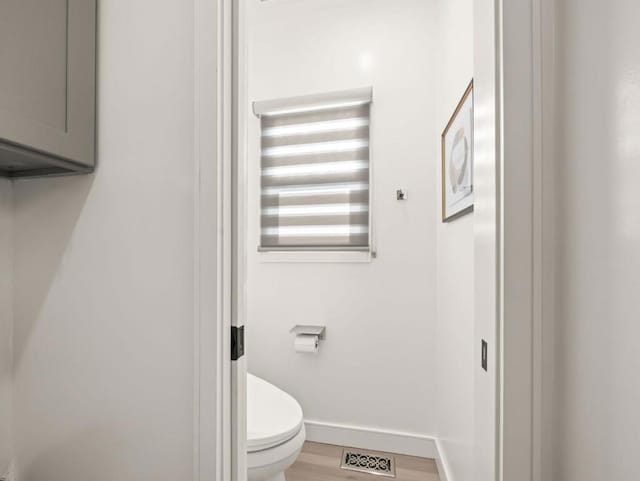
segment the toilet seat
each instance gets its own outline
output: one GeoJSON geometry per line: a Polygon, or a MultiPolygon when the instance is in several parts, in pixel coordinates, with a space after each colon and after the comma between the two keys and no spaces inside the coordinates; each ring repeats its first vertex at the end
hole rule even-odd
{"type": "Polygon", "coordinates": [[[247,467],[250,474],[254,474],[261,471],[271,471],[274,465],[283,465],[282,469],[291,465],[297,457],[306,439],[306,432],[303,425],[298,433],[292,438],[277,446],[260,451],[249,452],[247,456],[247,467]]]}
{"type": "Polygon", "coordinates": [[[252,453],[269,449],[279,446],[296,437],[303,430],[303,413],[300,405],[292,396],[266,381],[251,374],[247,374],[247,451],[252,453]]]}

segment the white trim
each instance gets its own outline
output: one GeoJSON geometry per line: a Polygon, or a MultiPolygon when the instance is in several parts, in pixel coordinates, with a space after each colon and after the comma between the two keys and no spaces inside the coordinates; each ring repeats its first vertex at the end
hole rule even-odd
{"type": "Polygon", "coordinates": [[[539,476],[540,469],[533,466],[542,451],[534,444],[539,436],[538,418],[540,401],[538,372],[535,363],[541,361],[536,341],[541,335],[541,293],[540,289],[541,245],[540,233],[542,156],[541,39],[541,4],[539,0],[516,0],[509,2],[502,0],[502,34],[501,53],[502,93],[501,137],[502,143],[501,170],[501,308],[500,323],[502,353],[501,363],[500,479],[506,481],[517,480],[533,480],[534,474],[539,476]]]}
{"type": "Polygon", "coordinates": [[[195,481],[227,481],[230,467],[230,457],[228,453],[228,414],[229,402],[225,402],[225,396],[229,394],[225,384],[223,359],[227,353],[223,320],[221,308],[223,296],[219,273],[222,256],[220,213],[222,208],[219,185],[221,180],[220,172],[223,159],[222,150],[222,123],[221,112],[223,101],[221,69],[223,46],[221,31],[223,6],[230,0],[194,0],[193,6],[194,38],[194,102],[193,106],[194,124],[194,246],[194,295],[194,401],[193,472],[195,481]]]}
{"type": "Polygon", "coordinates": [[[371,251],[267,251],[259,251],[259,261],[263,263],[370,263],[373,257],[371,251]]]}
{"type": "Polygon", "coordinates": [[[257,101],[253,102],[253,112],[258,118],[262,115],[270,115],[301,111],[314,110],[330,108],[334,105],[338,106],[345,105],[360,105],[372,102],[372,87],[361,88],[332,92],[322,93],[286,98],[271,100],[257,101]]]}
{"type": "Polygon", "coordinates": [[[501,157],[500,140],[500,107],[501,77],[499,72],[501,0],[476,0],[474,11],[474,173],[475,184],[474,231],[474,273],[475,281],[474,304],[474,416],[473,469],[475,481],[494,481],[498,480],[499,412],[500,407],[498,398],[500,357],[499,341],[500,337],[498,318],[500,280],[498,274],[500,254],[500,161],[501,157]],[[481,354],[481,339],[488,342],[488,370],[483,370],[479,365],[481,354]]]}
{"type": "Polygon", "coordinates": [[[436,446],[436,441],[434,437],[415,433],[336,423],[330,423],[313,420],[305,420],[305,425],[308,441],[380,451],[435,459],[439,456],[436,446]]]}
{"type": "Polygon", "coordinates": [[[219,0],[217,83],[218,106],[217,111],[218,158],[216,175],[217,181],[217,246],[218,316],[220,328],[218,347],[218,414],[217,423],[222,446],[218,451],[221,458],[219,462],[222,466],[217,470],[221,477],[217,481],[228,481],[236,478],[237,463],[234,462],[232,440],[233,431],[232,418],[233,398],[230,344],[231,332],[231,305],[232,301],[231,266],[232,251],[231,232],[232,224],[231,181],[231,158],[233,146],[233,132],[231,122],[234,99],[233,80],[233,35],[234,25],[233,18],[234,0],[219,0]]]}
{"type": "Polygon", "coordinates": [[[533,340],[534,361],[533,440],[533,481],[552,479],[553,437],[553,418],[550,413],[553,402],[553,370],[555,354],[554,328],[555,304],[555,275],[556,257],[555,250],[547,247],[556,243],[555,214],[557,207],[557,193],[555,173],[555,138],[556,128],[555,107],[556,43],[556,0],[536,0],[540,5],[539,18],[533,27],[539,32],[534,39],[534,47],[540,50],[533,69],[540,86],[536,91],[540,98],[535,100],[539,114],[534,120],[540,130],[534,140],[534,147],[539,152],[534,157],[534,168],[538,176],[534,185],[534,204],[536,209],[534,231],[536,238],[534,254],[534,267],[537,271],[533,287],[539,291],[534,296],[534,322],[535,336],[533,340]]]}
{"type": "MultiPolygon", "coordinates": [[[[247,177],[246,173],[248,112],[247,85],[247,43],[246,16],[247,0],[229,0],[233,7],[230,18],[229,35],[230,72],[228,90],[229,99],[228,136],[230,143],[227,174],[225,178],[226,198],[229,202],[227,231],[228,235],[229,268],[225,281],[228,290],[229,308],[228,315],[229,329],[233,326],[239,327],[245,325],[246,315],[246,228],[247,177]]],[[[247,481],[247,423],[246,404],[247,400],[246,363],[246,355],[236,361],[230,362],[231,416],[231,450],[232,464],[231,481],[247,481]]]]}
{"type": "Polygon", "coordinates": [[[544,280],[543,251],[545,233],[543,227],[544,212],[546,200],[543,195],[544,176],[543,159],[545,155],[543,142],[548,132],[542,118],[546,111],[543,94],[547,87],[544,83],[544,76],[547,72],[543,65],[547,53],[542,39],[550,37],[552,43],[556,38],[544,29],[549,20],[545,8],[546,0],[533,0],[532,5],[532,147],[532,229],[533,233],[532,248],[532,331],[531,335],[532,353],[532,426],[531,430],[532,454],[531,481],[543,481],[545,475],[551,473],[543,473],[542,432],[543,425],[542,378],[543,374],[542,369],[544,356],[543,347],[543,300],[545,296],[545,284],[551,286],[551,279],[544,280]]]}
{"type": "Polygon", "coordinates": [[[436,461],[440,481],[455,481],[451,473],[451,469],[445,453],[444,447],[439,439],[435,439],[437,452],[436,461]]]}
{"type": "MultiPolygon", "coordinates": [[[[193,184],[194,194],[193,199],[194,203],[193,274],[194,291],[193,296],[193,325],[194,373],[193,400],[194,404],[193,449],[193,475],[194,481],[200,481],[201,477],[200,445],[201,415],[200,411],[201,401],[201,348],[200,343],[202,318],[200,314],[201,309],[200,268],[200,250],[202,242],[200,230],[201,201],[200,180],[201,165],[202,161],[200,143],[201,139],[200,102],[200,83],[201,79],[200,64],[200,40],[201,28],[198,20],[201,8],[200,0],[194,0],[193,4],[194,34],[194,105],[194,167],[193,184]]],[[[0,477],[0,481],[5,479],[0,477]]]]}

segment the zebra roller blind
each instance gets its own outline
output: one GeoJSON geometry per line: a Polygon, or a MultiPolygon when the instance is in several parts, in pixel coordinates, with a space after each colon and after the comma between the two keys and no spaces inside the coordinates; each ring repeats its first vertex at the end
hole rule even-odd
{"type": "Polygon", "coordinates": [[[370,241],[369,188],[370,174],[369,145],[371,89],[354,91],[320,96],[285,100],[280,108],[275,102],[256,103],[256,112],[261,108],[266,111],[261,113],[261,250],[368,250],[370,241]]]}

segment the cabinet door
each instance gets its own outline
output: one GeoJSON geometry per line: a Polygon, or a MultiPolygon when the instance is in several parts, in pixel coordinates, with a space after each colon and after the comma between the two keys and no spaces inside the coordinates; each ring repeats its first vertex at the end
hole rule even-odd
{"type": "Polygon", "coordinates": [[[0,142],[72,162],[90,168],[94,165],[95,111],[95,52],[96,0],[0,0],[0,142]]]}

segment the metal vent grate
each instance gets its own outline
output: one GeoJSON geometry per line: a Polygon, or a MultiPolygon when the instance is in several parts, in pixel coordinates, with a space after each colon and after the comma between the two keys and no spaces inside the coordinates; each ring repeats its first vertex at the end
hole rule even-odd
{"type": "Polygon", "coordinates": [[[382,476],[395,478],[395,460],[393,456],[387,455],[375,454],[363,451],[352,449],[343,449],[341,469],[350,470],[365,473],[382,476]]]}

